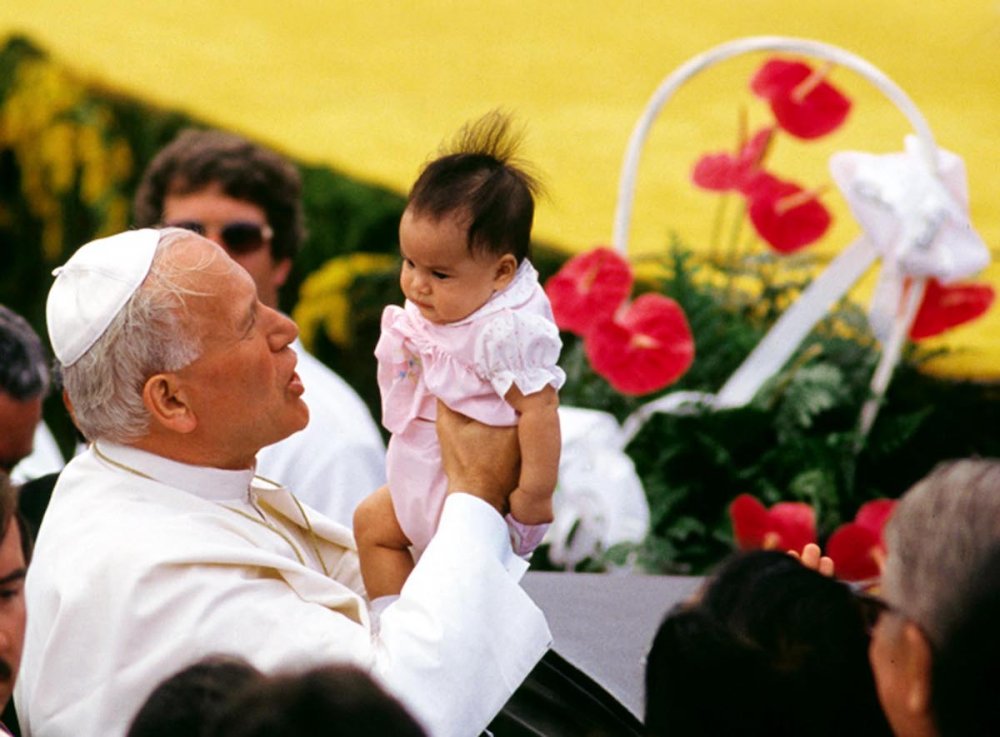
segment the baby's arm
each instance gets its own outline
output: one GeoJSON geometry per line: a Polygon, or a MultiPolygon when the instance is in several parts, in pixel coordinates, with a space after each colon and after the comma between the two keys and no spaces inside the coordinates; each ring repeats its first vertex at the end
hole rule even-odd
{"type": "Polygon", "coordinates": [[[550,385],[539,391],[525,396],[515,385],[505,394],[505,400],[519,413],[518,434],[521,456],[521,467],[518,486],[510,496],[511,515],[519,522],[526,524],[539,524],[551,522],[553,518],[552,497],[557,481],[561,444],[557,390],[550,385]]]}

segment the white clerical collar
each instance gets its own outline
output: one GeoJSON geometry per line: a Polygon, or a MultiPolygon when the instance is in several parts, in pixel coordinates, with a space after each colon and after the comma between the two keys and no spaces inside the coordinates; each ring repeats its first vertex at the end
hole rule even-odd
{"type": "Polygon", "coordinates": [[[92,445],[90,449],[102,462],[127,472],[181,489],[205,499],[219,502],[246,499],[250,487],[255,478],[254,469],[230,470],[185,464],[130,446],[113,443],[103,440],[92,445]]]}

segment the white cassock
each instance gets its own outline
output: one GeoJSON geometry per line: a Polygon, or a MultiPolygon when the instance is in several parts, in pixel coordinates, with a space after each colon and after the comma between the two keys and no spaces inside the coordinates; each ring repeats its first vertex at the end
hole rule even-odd
{"type": "Polygon", "coordinates": [[[363,498],[386,483],[385,466],[385,445],[367,405],[346,381],[305,350],[297,338],[292,347],[298,355],[297,371],[305,388],[302,398],[309,408],[310,418],[306,428],[260,451],[257,457],[257,473],[267,478],[279,480],[302,501],[331,519],[351,527],[354,509],[363,498]]]}
{"type": "Polygon", "coordinates": [[[375,635],[363,595],[353,537],[348,530],[301,506],[286,490],[248,472],[188,466],[129,447],[100,442],[72,460],[60,476],[42,526],[26,583],[28,623],[15,700],[24,733],[33,737],[105,737],[124,734],[135,713],[158,682],[207,654],[239,654],[264,671],[349,661],[367,668],[418,717],[433,737],[471,737],[481,732],[544,653],[551,639],[544,616],[517,584],[526,564],[511,552],[506,525],[491,506],[465,493],[449,496],[436,534],[396,601],[384,609],[375,635]]]}

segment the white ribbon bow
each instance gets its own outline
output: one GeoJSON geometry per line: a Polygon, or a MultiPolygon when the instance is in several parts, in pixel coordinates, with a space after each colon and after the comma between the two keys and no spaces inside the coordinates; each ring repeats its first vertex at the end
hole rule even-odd
{"type": "Polygon", "coordinates": [[[937,172],[932,171],[926,157],[922,156],[915,137],[907,136],[904,152],[882,155],[844,151],[833,155],[830,162],[831,173],[870,243],[882,258],[882,268],[870,307],[869,318],[874,333],[882,342],[887,340],[899,313],[906,277],[917,279],[933,277],[944,283],[950,283],[981,271],[989,262],[989,250],[972,228],[968,214],[968,195],[964,163],[958,155],[939,149],[937,153],[937,172]]]}

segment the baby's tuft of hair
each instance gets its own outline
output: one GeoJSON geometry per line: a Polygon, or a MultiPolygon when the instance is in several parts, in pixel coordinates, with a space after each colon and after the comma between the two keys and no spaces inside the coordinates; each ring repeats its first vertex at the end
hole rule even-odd
{"type": "Polygon", "coordinates": [[[513,129],[511,115],[495,110],[462,127],[453,140],[438,157],[425,166],[410,191],[407,206],[415,215],[439,219],[457,212],[468,221],[467,243],[471,252],[496,255],[513,254],[519,263],[529,255],[535,196],[540,193],[540,184],[527,165],[516,157],[524,134],[513,129]]]}

